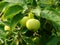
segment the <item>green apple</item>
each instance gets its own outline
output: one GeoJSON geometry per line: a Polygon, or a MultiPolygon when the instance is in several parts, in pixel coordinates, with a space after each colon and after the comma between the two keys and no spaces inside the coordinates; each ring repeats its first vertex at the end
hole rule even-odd
{"type": "Polygon", "coordinates": [[[26,25],[26,23],[29,18],[30,17],[24,16],[26,17],[23,17],[20,21],[21,26],[25,27],[26,25]]]}
{"type": "Polygon", "coordinates": [[[6,25],[4,26],[4,30],[10,30],[10,27],[6,25]]]}
{"type": "Polygon", "coordinates": [[[33,41],[35,45],[40,45],[40,38],[39,37],[36,37],[32,38],[32,40],[33,41]]]}
{"type": "Polygon", "coordinates": [[[40,24],[39,20],[35,19],[30,19],[26,22],[26,26],[28,30],[31,30],[36,31],[40,28],[40,24]]]}

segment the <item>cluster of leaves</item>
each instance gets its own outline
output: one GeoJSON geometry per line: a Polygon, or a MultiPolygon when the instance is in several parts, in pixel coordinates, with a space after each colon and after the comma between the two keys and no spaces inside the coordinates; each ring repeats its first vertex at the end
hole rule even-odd
{"type": "Polygon", "coordinates": [[[0,45],[60,45],[60,8],[59,10],[60,6],[60,1],[58,0],[1,0],[0,3],[0,45]],[[32,12],[33,13],[35,18],[39,20],[41,24],[40,29],[36,32],[29,31],[26,27],[22,27],[19,23],[19,21],[23,18],[21,17],[27,16],[29,12],[32,12]],[[36,42],[40,44],[38,44],[35,43],[31,40],[34,38],[37,37],[39,38],[39,41],[36,42]],[[6,31],[5,32],[4,27],[5,25],[9,25],[11,29],[6,31]]]}

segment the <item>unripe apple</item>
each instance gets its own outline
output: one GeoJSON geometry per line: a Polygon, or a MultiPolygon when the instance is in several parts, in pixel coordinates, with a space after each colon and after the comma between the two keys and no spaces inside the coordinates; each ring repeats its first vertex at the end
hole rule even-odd
{"type": "Polygon", "coordinates": [[[32,40],[33,41],[35,45],[40,45],[40,38],[39,37],[36,37],[32,38],[32,40]]]}
{"type": "Polygon", "coordinates": [[[40,24],[39,20],[35,19],[30,19],[26,22],[26,26],[28,30],[31,30],[36,31],[40,28],[40,24]]]}
{"type": "Polygon", "coordinates": [[[6,25],[4,26],[4,30],[10,30],[10,27],[6,25]]]}
{"type": "Polygon", "coordinates": [[[21,26],[25,27],[26,25],[27,20],[30,18],[26,16],[22,18],[20,22],[21,26]]]}

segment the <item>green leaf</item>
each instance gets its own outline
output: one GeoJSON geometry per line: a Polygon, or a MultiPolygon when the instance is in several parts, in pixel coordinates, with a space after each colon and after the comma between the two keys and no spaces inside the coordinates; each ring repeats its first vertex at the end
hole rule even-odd
{"type": "Polygon", "coordinates": [[[0,25],[4,26],[5,25],[9,25],[10,27],[10,22],[6,21],[0,21],[0,25]]]}
{"type": "Polygon", "coordinates": [[[34,44],[31,38],[24,36],[22,36],[22,39],[27,43],[31,45],[35,45],[34,44]]]}
{"type": "Polygon", "coordinates": [[[4,7],[8,5],[9,3],[1,1],[0,4],[0,13],[2,11],[4,7]]]}
{"type": "Polygon", "coordinates": [[[56,8],[55,11],[60,14],[60,6],[56,8]]]}
{"type": "Polygon", "coordinates": [[[60,36],[60,32],[57,32],[57,36],[60,36]]]}
{"type": "Polygon", "coordinates": [[[4,30],[4,26],[2,25],[0,25],[0,30],[4,30]]]}
{"type": "Polygon", "coordinates": [[[2,19],[11,18],[17,14],[20,13],[23,8],[21,6],[17,5],[12,5],[8,7],[4,13],[2,17],[2,19]]]}
{"type": "Polygon", "coordinates": [[[60,21],[58,22],[52,22],[55,29],[60,32],[60,21]]]}
{"type": "Polygon", "coordinates": [[[43,10],[42,13],[41,17],[45,18],[52,21],[56,22],[60,21],[60,16],[54,12],[52,11],[47,10],[43,10]]]}
{"type": "Polygon", "coordinates": [[[35,13],[36,16],[39,17],[40,17],[41,10],[39,6],[38,5],[35,9],[31,10],[34,14],[35,13]]]}
{"type": "Polygon", "coordinates": [[[26,0],[27,5],[28,4],[31,3],[32,5],[33,1],[34,0],[26,0]]]}
{"type": "Polygon", "coordinates": [[[2,30],[3,32],[4,28],[4,24],[1,20],[0,23],[0,30],[2,30]]]}
{"type": "Polygon", "coordinates": [[[0,30],[0,38],[5,39],[6,39],[6,35],[4,31],[0,30]]]}
{"type": "Polygon", "coordinates": [[[45,45],[60,45],[60,37],[54,37],[45,45]]]}
{"type": "Polygon", "coordinates": [[[11,24],[10,24],[12,31],[14,29],[18,22],[22,19],[23,15],[22,14],[18,14],[16,15],[15,15],[11,21],[11,24]]]}
{"type": "Polygon", "coordinates": [[[49,4],[47,5],[51,4],[54,4],[56,0],[40,0],[41,4],[49,4]]]}
{"type": "Polygon", "coordinates": [[[36,0],[33,0],[32,5],[36,7],[37,5],[37,4],[36,0]]]}
{"type": "Polygon", "coordinates": [[[20,31],[22,32],[20,33],[25,34],[27,31],[27,29],[24,29],[20,31]]]}
{"type": "Polygon", "coordinates": [[[20,3],[20,4],[24,2],[24,0],[4,0],[5,2],[16,3],[20,3]]]}
{"type": "Polygon", "coordinates": [[[13,40],[11,44],[10,42],[10,45],[16,45],[17,41],[15,40],[13,40]]]}
{"type": "Polygon", "coordinates": [[[60,30],[60,16],[55,12],[47,10],[43,10],[41,14],[41,17],[51,21],[52,22],[54,27],[55,27],[56,30],[60,30]]]}

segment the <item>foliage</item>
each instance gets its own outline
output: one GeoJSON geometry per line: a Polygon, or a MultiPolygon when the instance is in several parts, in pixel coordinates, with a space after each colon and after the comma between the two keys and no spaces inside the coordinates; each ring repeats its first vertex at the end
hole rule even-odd
{"type": "Polygon", "coordinates": [[[60,45],[60,0],[0,0],[0,45],[37,45],[36,42],[35,42],[31,39],[33,39],[37,37],[39,38],[39,41],[37,41],[38,43],[38,45],[60,45]],[[38,30],[34,32],[27,29],[27,28],[20,25],[20,22],[22,18],[29,15],[29,13],[31,13],[30,17],[32,17],[33,14],[34,16],[34,18],[38,20],[39,20],[40,24],[41,24],[39,29],[38,30]],[[7,24],[10,28],[10,30],[5,30],[4,28],[7,24]]]}

